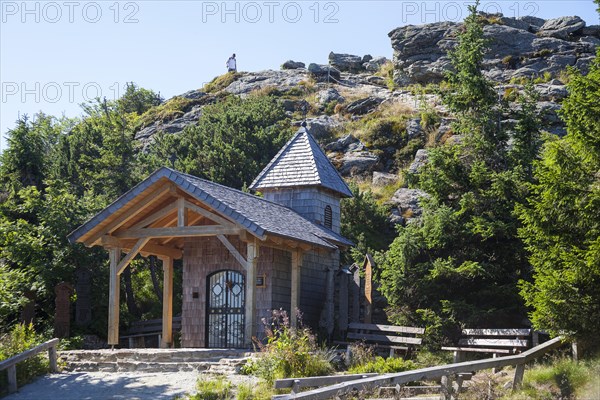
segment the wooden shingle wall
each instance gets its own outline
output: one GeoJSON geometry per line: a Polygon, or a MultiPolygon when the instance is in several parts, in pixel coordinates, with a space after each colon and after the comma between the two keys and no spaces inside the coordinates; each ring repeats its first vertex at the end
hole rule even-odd
{"type": "Polygon", "coordinates": [[[304,252],[301,270],[301,282],[300,309],[303,314],[303,323],[313,328],[315,332],[319,327],[319,322],[321,317],[325,318],[327,291],[326,285],[327,281],[327,270],[333,266],[337,267],[339,264],[339,253],[323,250],[304,252]]]}
{"type": "Polygon", "coordinates": [[[266,189],[263,192],[264,198],[279,204],[289,207],[310,221],[324,226],[324,210],[327,205],[331,206],[332,210],[332,230],[338,234],[340,231],[340,200],[339,195],[325,189],[316,187],[296,187],[292,188],[281,188],[276,190],[266,189]]]}
{"type": "MultiPolygon", "coordinates": [[[[245,270],[216,237],[186,239],[183,266],[182,333],[181,339],[182,347],[205,347],[206,323],[206,302],[207,276],[214,272],[227,269],[241,272],[246,276],[245,270]],[[198,297],[194,299],[194,292],[198,293],[198,297]]],[[[271,315],[271,310],[282,307],[286,304],[280,302],[274,307],[272,300],[272,294],[275,287],[280,294],[287,287],[287,309],[289,309],[290,295],[289,282],[283,282],[279,271],[287,271],[288,277],[291,263],[289,252],[260,247],[257,269],[257,277],[265,276],[265,287],[256,287],[256,317],[255,322],[258,339],[264,338],[264,328],[263,319],[269,322],[271,315]],[[276,281],[275,286],[272,282],[275,276],[276,281]]],[[[245,258],[246,256],[246,244],[233,235],[228,239],[245,258]]]]}

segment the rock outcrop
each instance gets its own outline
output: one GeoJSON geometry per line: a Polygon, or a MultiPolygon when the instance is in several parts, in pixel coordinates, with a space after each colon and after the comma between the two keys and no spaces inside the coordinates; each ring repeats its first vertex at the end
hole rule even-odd
{"type": "MultiPolygon", "coordinates": [[[[484,33],[489,42],[489,48],[484,61],[485,72],[492,79],[499,82],[507,82],[514,78],[536,78],[548,73],[555,75],[568,66],[575,66],[585,71],[594,55],[596,47],[600,44],[600,30],[595,27],[586,28],[585,22],[580,17],[565,17],[548,20],[533,17],[509,18],[499,15],[483,15],[490,23],[484,27],[484,33]]],[[[395,80],[400,85],[420,83],[440,82],[451,68],[447,52],[455,47],[457,31],[461,25],[453,22],[439,22],[419,26],[409,25],[398,28],[388,33],[394,50],[395,80]]]]}

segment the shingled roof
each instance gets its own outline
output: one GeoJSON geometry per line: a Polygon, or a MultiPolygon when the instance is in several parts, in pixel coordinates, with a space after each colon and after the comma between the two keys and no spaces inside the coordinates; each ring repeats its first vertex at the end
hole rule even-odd
{"type": "Polygon", "coordinates": [[[352,193],[346,183],[321,149],[306,127],[301,127],[297,132],[262,171],[250,186],[252,190],[271,189],[290,187],[317,186],[324,187],[338,193],[343,197],[352,197],[352,193]]]}
{"type": "Polygon", "coordinates": [[[352,242],[337,233],[315,224],[306,219],[291,209],[256,196],[164,167],[159,169],[118,199],[113,203],[70,234],[68,238],[71,242],[75,242],[103,221],[122,208],[130,201],[144,192],[161,179],[166,178],[199,201],[207,205],[217,213],[233,221],[257,237],[263,237],[266,233],[323,247],[336,249],[338,245],[345,246],[351,246],[352,242]]]}

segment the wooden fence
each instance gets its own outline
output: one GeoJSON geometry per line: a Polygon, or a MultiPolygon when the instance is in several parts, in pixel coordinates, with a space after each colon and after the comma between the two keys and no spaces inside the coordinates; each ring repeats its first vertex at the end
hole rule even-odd
{"type": "Polygon", "coordinates": [[[0,372],[7,368],[8,378],[8,389],[9,393],[13,393],[17,391],[17,381],[16,368],[18,363],[26,360],[42,352],[47,349],[49,358],[49,364],[51,372],[58,372],[57,361],[57,346],[59,342],[59,338],[54,338],[22,353],[0,362],[0,372]]]}
{"type": "MultiPolygon", "coordinates": [[[[398,373],[387,374],[341,382],[328,386],[300,393],[273,396],[272,399],[284,400],[291,399],[308,399],[312,400],[333,398],[337,395],[341,395],[359,391],[369,391],[384,386],[404,385],[410,382],[443,379],[442,389],[444,397],[448,399],[452,397],[452,379],[459,374],[473,372],[481,370],[511,366],[516,366],[512,389],[518,388],[522,382],[525,364],[537,358],[545,353],[562,345],[563,337],[558,337],[517,355],[472,361],[426,368],[398,373]]],[[[296,382],[296,386],[309,386],[308,382],[296,382]]],[[[319,384],[318,379],[322,379],[322,377],[306,378],[315,380],[315,387],[319,384]]]]}

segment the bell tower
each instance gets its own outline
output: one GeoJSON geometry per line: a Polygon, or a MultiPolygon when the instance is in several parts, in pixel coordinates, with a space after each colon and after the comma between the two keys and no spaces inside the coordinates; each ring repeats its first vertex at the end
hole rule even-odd
{"type": "Polygon", "coordinates": [[[249,187],[253,190],[260,191],[265,199],[289,207],[310,221],[338,233],[340,232],[340,199],[352,197],[352,192],[304,125],[303,125],[263,170],[249,187]]]}

